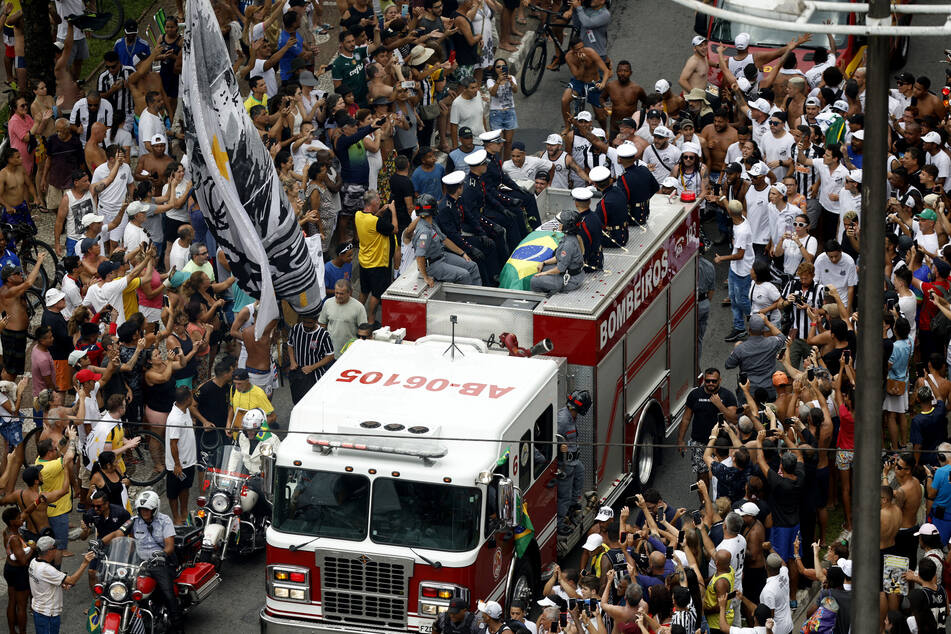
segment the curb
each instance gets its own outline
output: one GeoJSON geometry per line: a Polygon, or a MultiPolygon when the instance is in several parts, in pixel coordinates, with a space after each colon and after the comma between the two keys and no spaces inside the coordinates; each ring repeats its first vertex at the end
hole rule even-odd
{"type": "Polygon", "coordinates": [[[506,59],[510,66],[514,66],[521,73],[521,66],[528,54],[535,40],[535,30],[531,29],[526,31],[516,51],[515,52],[505,51],[501,49],[497,49],[497,55],[501,58],[506,59]]]}

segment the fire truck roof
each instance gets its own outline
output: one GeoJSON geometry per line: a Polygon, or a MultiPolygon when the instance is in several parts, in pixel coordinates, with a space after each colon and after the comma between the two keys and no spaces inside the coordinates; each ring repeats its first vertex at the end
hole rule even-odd
{"type": "Polygon", "coordinates": [[[418,469],[454,477],[473,474],[492,465],[500,454],[500,443],[474,442],[469,438],[502,439],[506,429],[537,398],[546,404],[555,401],[557,364],[549,359],[514,358],[503,354],[483,353],[463,343],[453,360],[443,340],[401,345],[374,341],[355,341],[292,411],[289,428],[291,432],[283,442],[278,462],[287,466],[298,458],[308,468],[341,463],[359,468],[398,468],[408,474],[418,469]],[[336,448],[329,457],[318,450],[336,448]]]}

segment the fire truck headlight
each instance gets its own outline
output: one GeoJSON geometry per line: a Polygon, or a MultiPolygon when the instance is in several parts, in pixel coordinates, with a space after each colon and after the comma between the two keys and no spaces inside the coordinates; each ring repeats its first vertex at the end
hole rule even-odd
{"type": "Polygon", "coordinates": [[[291,589],[289,593],[289,598],[293,600],[301,601],[305,600],[305,593],[303,589],[291,589]]]}
{"type": "Polygon", "coordinates": [[[276,598],[289,598],[289,589],[282,587],[275,587],[273,591],[276,598]]]}
{"type": "Polygon", "coordinates": [[[439,612],[439,607],[441,607],[436,604],[423,602],[419,605],[421,605],[421,614],[428,616],[437,616],[439,612]]]}

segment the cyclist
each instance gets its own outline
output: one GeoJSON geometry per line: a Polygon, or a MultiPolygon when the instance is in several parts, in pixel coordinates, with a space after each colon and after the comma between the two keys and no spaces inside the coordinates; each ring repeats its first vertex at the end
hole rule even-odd
{"type": "Polygon", "coordinates": [[[562,97],[562,113],[566,126],[570,119],[569,107],[572,99],[572,93],[579,95],[586,95],[585,99],[594,109],[596,118],[602,128],[607,128],[607,113],[601,103],[600,95],[612,73],[605,63],[594,49],[585,46],[581,39],[573,35],[570,41],[566,58],[572,77],[562,97]]]}

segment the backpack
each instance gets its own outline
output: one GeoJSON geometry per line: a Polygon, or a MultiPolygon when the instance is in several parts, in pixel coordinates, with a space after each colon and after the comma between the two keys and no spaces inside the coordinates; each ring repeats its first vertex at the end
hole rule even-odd
{"type": "Polygon", "coordinates": [[[799,634],[833,634],[837,618],[838,604],[832,596],[826,596],[821,601],[817,609],[802,626],[799,634]]]}
{"type": "MultiPolygon", "coordinates": [[[[930,327],[932,336],[936,342],[940,342],[942,350],[946,347],[951,337],[951,321],[942,311],[938,310],[930,321],[930,327]]],[[[931,285],[935,292],[945,299],[949,299],[948,290],[938,285],[931,285]]]]}

